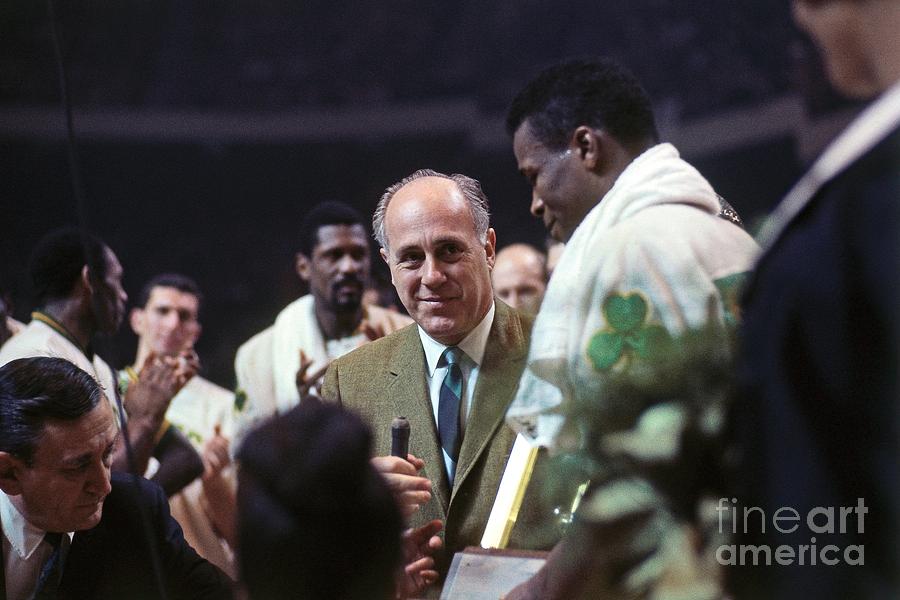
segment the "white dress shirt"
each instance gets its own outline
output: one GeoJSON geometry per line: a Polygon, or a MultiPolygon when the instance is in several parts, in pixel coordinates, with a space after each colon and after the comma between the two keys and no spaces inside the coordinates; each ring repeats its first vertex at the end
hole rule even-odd
{"type": "MultiPolygon", "coordinates": [[[[492,301],[490,309],[476,327],[471,331],[456,345],[465,355],[460,362],[462,377],[462,390],[460,408],[460,437],[464,436],[466,420],[466,416],[470,409],[489,334],[495,316],[495,306],[492,301]]],[[[438,367],[438,361],[447,346],[433,339],[419,325],[418,329],[426,358],[426,379],[435,421],[437,424],[440,392],[441,387],[448,370],[447,366],[438,367]]],[[[449,479],[453,482],[456,464],[444,450],[443,455],[445,466],[449,479]]]]}
{"type": "MultiPolygon", "coordinates": [[[[34,592],[42,567],[53,551],[53,547],[43,540],[46,532],[33,526],[24,518],[5,493],[0,490],[0,523],[2,523],[3,537],[2,544],[6,593],[6,600],[27,600],[34,592]]],[[[69,533],[63,539],[63,553],[67,550],[66,537],[71,542],[73,533],[69,533]]]]}

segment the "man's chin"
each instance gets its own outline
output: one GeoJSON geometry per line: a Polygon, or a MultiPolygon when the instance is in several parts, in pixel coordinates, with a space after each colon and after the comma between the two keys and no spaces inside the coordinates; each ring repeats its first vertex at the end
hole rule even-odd
{"type": "Polygon", "coordinates": [[[334,305],[335,311],[341,313],[355,312],[362,306],[362,295],[353,295],[340,296],[334,300],[334,305]]]}
{"type": "Polygon", "coordinates": [[[77,528],[77,530],[85,530],[90,529],[98,525],[102,517],[103,509],[102,503],[91,515],[84,520],[80,527],[77,528]]]}

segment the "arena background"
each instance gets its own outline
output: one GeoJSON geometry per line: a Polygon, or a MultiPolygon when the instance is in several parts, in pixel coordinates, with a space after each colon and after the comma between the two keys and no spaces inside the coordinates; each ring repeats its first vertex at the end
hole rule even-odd
{"type": "MultiPolygon", "coordinates": [[[[206,295],[200,353],[208,377],[230,388],[233,384],[232,360],[238,344],[270,323],[279,309],[303,292],[292,267],[297,227],[307,209],[324,198],[349,202],[368,216],[385,186],[421,167],[468,174],[481,180],[490,199],[499,246],[519,241],[543,244],[543,228],[527,214],[531,192],[517,171],[502,119],[511,96],[543,66],[569,56],[608,55],[630,67],[651,92],[664,141],[672,141],[752,225],[780,198],[805,165],[857,109],[829,91],[808,41],[791,25],[788,0],[678,2],[674,0],[578,1],[498,0],[494,2],[424,0],[379,2],[220,2],[181,0],[106,2],[89,0],[56,4],[90,227],[113,247],[125,268],[125,288],[133,298],[146,278],[164,271],[180,271],[197,278],[206,295]]],[[[0,289],[12,295],[17,318],[26,321],[33,304],[26,271],[27,255],[37,239],[54,227],[78,222],[66,147],[65,124],[46,2],[11,0],[0,6],[0,289]]],[[[101,349],[116,367],[132,361],[136,340],[127,327],[101,349]]]]}

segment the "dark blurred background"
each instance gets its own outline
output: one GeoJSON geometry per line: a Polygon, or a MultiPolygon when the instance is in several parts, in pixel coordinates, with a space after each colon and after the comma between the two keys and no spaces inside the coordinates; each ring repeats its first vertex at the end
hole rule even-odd
{"type": "MultiPolygon", "coordinates": [[[[56,2],[55,7],[75,124],[88,223],[117,253],[125,269],[125,288],[133,298],[147,278],[164,271],[180,271],[197,278],[207,297],[199,351],[208,377],[229,388],[233,385],[232,359],[238,344],[272,322],[279,309],[303,292],[292,267],[298,223],[309,208],[323,199],[342,199],[370,215],[384,187],[421,167],[467,174],[481,180],[490,199],[499,246],[521,241],[543,244],[543,228],[529,216],[530,189],[518,174],[503,124],[506,106],[518,89],[543,66],[570,56],[608,55],[630,67],[651,92],[663,138],[674,143],[753,226],[777,202],[804,166],[856,110],[830,92],[807,40],[791,25],[788,0],[679,2],[675,0],[545,1],[532,0],[343,2],[158,0],[56,2]]],[[[26,321],[33,304],[26,269],[27,257],[36,240],[52,228],[78,221],[65,138],[65,121],[46,1],[6,0],[0,6],[0,286],[12,295],[17,318],[26,321]]],[[[103,352],[116,367],[132,361],[136,340],[129,330],[109,342],[103,352]]]]}

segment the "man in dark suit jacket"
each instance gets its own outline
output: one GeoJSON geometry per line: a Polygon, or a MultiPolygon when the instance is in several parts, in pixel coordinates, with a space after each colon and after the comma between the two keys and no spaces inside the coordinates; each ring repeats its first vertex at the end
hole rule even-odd
{"type": "Polygon", "coordinates": [[[13,600],[21,598],[231,598],[230,581],[216,568],[197,555],[184,540],[180,527],[170,516],[166,499],[159,487],[139,477],[122,474],[110,475],[111,457],[119,432],[109,403],[95,379],[70,362],[59,358],[36,357],[14,360],[0,368],[0,510],[3,532],[3,597],[13,600]]]}
{"type": "Polygon", "coordinates": [[[744,300],[743,352],[739,372],[742,394],[734,422],[744,448],[736,496],[741,505],[761,507],[768,520],[776,515],[789,518],[761,529],[756,515],[746,525],[738,519],[738,544],[770,547],[810,548],[815,556],[766,566],[740,565],[730,573],[735,596],[750,598],[886,598],[900,595],[900,424],[898,370],[900,363],[900,40],[900,2],[877,0],[794,0],[794,16],[820,46],[830,80],[839,91],[858,98],[878,96],[826,150],[776,210],[762,234],[765,250],[744,300]]]}
{"type": "MultiPolygon", "coordinates": [[[[490,272],[494,262],[495,232],[488,227],[487,201],[477,181],[461,175],[448,176],[424,169],[388,188],[375,212],[374,229],[402,302],[416,323],[334,361],[326,374],[322,397],[358,412],[373,429],[375,455],[389,455],[391,447],[390,427],[393,417],[406,416],[411,424],[410,452],[425,461],[422,474],[431,481],[420,488],[418,499],[427,501],[413,516],[413,526],[437,519],[444,521],[445,553],[437,558],[438,570],[444,575],[453,553],[480,541],[516,434],[504,424],[504,415],[513,397],[527,349],[530,321],[492,296],[490,272]],[[463,378],[459,414],[445,418],[442,386],[453,367],[442,361],[450,346],[464,350],[460,368],[463,378]]],[[[389,480],[425,481],[408,475],[416,470],[406,464],[406,471],[395,471],[389,480]]],[[[384,469],[404,466],[399,458],[384,469]]]]}

